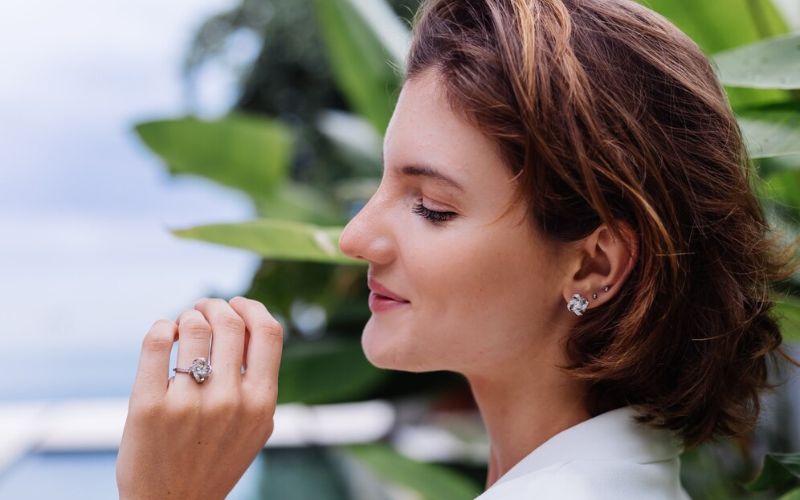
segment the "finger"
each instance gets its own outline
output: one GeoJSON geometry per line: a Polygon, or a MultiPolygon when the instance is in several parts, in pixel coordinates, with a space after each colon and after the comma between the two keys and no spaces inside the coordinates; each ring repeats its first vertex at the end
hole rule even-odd
{"type": "Polygon", "coordinates": [[[283,329],[280,323],[272,316],[264,305],[260,302],[242,297],[234,297],[230,302],[231,307],[242,317],[250,334],[250,339],[247,352],[245,379],[267,384],[270,389],[276,391],[283,343],[283,329]]]}
{"type": "Polygon", "coordinates": [[[169,371],[170,353],[177,335],[177,326],[175,322],[168,320],[157,320],[143,338],[140,357],[137,372],[132,391],[132,397],[159,397],[165,394],[167,387],[166,377],[169,371]]]}
{"type": "MultiPolygon", "coordinates": [[[[192,309],[183,312],[178,319],[178,332],[179,338],[176,367],[190,369],[193,359],[201,357],[209,359],[212,333],[211,327],[201,312],[192,309]]],[[[197,385],[191,373],[175,373],[174,387],[185,387],[197,385]]],[[[215,377],[213,371],[211,377],[215,377]]]]}
{"type": "Polygon", "coordinates": [[[241,380],[241,372],[245,335],[245,323],[238,313],[224,299],[205,299],[195,304],[195,309],[201,312],[206,319],[210,323],[213,334],[213,342],[211,356],[211,363],[216,377],[231,380],[241,380]]]}

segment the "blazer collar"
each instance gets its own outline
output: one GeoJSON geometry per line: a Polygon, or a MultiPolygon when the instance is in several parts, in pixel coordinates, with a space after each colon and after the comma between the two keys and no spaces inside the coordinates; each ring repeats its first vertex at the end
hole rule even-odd
{"type": "Polygon", "coordinates": [[[496,485],[523,475],[560,462],[567,462],[575,460],[620,460],[642,463],[670,460],[678,457],[683,450],[682,443],[672,431],[664,429],[658,429],[648,424],[640,424],[633,419],[637,413],[632,406],[626,406],[598,415],[564,430],[548,439],[499,478],[496,485]]]}

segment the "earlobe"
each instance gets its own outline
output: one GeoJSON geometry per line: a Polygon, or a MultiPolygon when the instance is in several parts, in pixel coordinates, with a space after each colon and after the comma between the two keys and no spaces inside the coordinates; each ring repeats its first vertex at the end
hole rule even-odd
{"type": "Polygon", "coordinates": [[[637,235],[628,223],[618,220],[618,225],[622,238],[615,237],[607,225],[603,224],[584,239],[578,253],[580,261],[576,266],[578,269],[572,276],[562,292],[569,311],[579,316],[583,315],[587,309],[601,305],[613,298],[629,276],[638,259],[639,251],[637,235]]]}

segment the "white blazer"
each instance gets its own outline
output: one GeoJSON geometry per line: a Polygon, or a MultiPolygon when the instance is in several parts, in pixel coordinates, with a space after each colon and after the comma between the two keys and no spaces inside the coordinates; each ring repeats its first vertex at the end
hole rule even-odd
{"type": "Polygon", "coordinates": [[[690,499],[680,483],[680,456],[682,445],[673,432],[638,423],[632,418],[636,413],[632,407],[628,406],[607,412],[584,421],[553,436],[511,468],[475,500],[510,500],[547,499],[570,500],[659,500],[690,499]]]}

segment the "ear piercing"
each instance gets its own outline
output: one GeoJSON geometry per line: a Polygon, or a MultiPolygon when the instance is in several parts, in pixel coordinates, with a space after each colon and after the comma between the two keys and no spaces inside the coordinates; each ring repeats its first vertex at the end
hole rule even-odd
{"type": "Polygon", "coordinates": [[[567,309],[572,312],[578,316],[582,315],[588,306],[588,300],[579,294],[574,294],[571,298],[567,305],[567,309]]]}
{"type": "MultiPolygon", "coordinates": [[[[583,315],[589,304],[589,300],[577,293],[572,295],[567,305],[567,309],[572,312],[578,316],[583,315]]],[[[606,285],[600,290],[604,293],[609,291],[610,286],[606,285]]],[[[596,292],[592,293],[592,300],[597,299],[599,293],[596,292]]]]}

